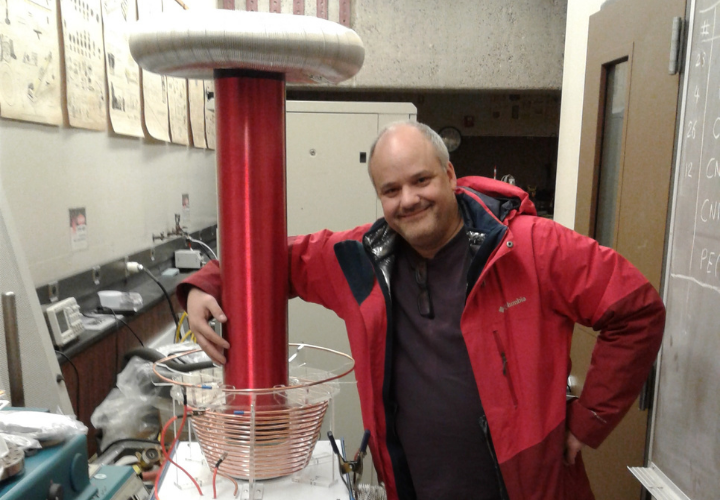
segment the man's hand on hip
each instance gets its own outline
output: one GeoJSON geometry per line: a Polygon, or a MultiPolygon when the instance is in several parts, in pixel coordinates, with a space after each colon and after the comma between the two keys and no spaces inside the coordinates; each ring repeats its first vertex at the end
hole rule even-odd
{"type": "Polygon", "coordinates": [[[564,457],[563,461],[565,465],[575,465],[576,456],[585,445],[580,441],[568,430],[566,432],[565,450],[564,457]]]}
{"type": "Polygon", "coordinates": [[[225,323],[227,319],[215,298],[208,294],[197,288],[192,288],[187,297],[187,310],[189,327],[194,333],[198,343],[213,361],[220,364],[224,364],[226,360],[222,350],[229,348],[229,343],[216,333],[213,328],[209,325],[208,320],[212,318],[221,323],[225,323]]]}

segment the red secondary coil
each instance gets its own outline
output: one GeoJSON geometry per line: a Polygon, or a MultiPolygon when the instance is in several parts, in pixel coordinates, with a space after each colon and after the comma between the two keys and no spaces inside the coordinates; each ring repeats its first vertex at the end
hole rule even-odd
{"type": "Polygon", "coordinates": [[[224,332],[231,346],[226,353],[225,383],[238,388],[267,388],[288,384],[287,345],[287,318],[288,272],[285,163],[285,82],[283,74],[234,70],[215,70],[215,106],[217,138],[220,261],[223,286],[222,306],[228,318],[224,332]]]}

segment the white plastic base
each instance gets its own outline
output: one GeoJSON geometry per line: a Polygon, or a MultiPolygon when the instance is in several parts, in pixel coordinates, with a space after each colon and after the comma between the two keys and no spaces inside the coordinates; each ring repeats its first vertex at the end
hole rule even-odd
{"type": "MultiPolygon", "coordinates": [[[[253,495],[250,494],[248,481],[238,481],[239,489],[238,496],[234,495],[234,486],[231,481],[218,475],[216,482],[217,500],[286,500],[290,498],[294,500],[349,500],[349,494],[345,485],[339,478],[337,460],[328,441],[318,441],[309,465],[301,471],[289,477],[255,482],[253,495]]],[[[185,500],[205,498],[213,498],[212,485],[212,472],[203,457],[198,443],[181,442],[177,446],[172,459],[189,472],[200,484],[203,496],[199,495],[197,490],[180,470],[170,464],[159,484],[159,495],[161,499],[185,500]]]]}

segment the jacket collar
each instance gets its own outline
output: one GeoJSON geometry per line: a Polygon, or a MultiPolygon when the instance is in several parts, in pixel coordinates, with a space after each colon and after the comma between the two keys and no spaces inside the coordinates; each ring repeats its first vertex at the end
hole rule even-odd
{"type": "MultiPolygon", "coordinates": [[[[491,233],[496,234],[501,226],[506,226],[505,220],[522,206],[524,200],[514,196],[508,198],[494,197],[476,190],[466,185],[458,188],[456,196],[473,255],[475,255],[485,241],[487,235],[491,233]]],[[[395,259],[395,253],[400,236],[390,227],[384,218],[379,218],[363,236],[363,246],[375,265],[379,268],[389,292],[393,266],[395,259]]],[[[512,190],[509,194],[515,194],[512,190]]],[[[524,191],[514,188],[523,193],[524,191]]]]}

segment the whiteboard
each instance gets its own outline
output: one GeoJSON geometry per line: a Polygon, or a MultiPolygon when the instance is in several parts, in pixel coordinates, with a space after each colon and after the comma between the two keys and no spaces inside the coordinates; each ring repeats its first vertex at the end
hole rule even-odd
{"type": "Polygon", "coordinates": [[[665,275],[664,297],[667,308],[667,321],[659,368],[649,459],[651,467],[657,468],[685,495],[693,500],[717,500],[720,496],[720,0],[694,0],[689,7],[688,43],[677,146],[674,187],[665,275]]]}

